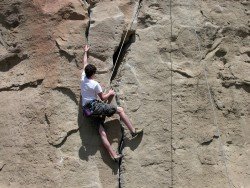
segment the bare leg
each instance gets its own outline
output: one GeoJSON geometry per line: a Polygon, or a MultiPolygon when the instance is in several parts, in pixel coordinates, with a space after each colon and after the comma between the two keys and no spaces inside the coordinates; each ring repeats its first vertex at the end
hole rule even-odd
{"type": "Polygon", "coordinates": [[[113,156],[113,158],[117,157],[117,155],[113,150],[111,146],[109,141],[108,141],[106,133],[102,125],[100,125],[99,129],[99,133],[101,137],[103,143],[105,147],[108,151],[112,158],[113,156]]]}
{"type": "Polygon", "coordinates": [[[119,115],[121,119],[125,124],[130,131],[130,132],[134,133],[135,131],[135,129],[132,125],[132,124],[127,116],[124,111],[122,107],[117,107],[117,112],[119,115]]]}

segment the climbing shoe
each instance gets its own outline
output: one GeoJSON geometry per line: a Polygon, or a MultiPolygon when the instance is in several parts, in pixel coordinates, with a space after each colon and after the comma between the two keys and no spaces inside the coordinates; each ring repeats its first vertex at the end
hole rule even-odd
{"type": "Polygon", "coordinates": [[[112,159],[116,162],[119,162],[123,157],[123,155],[122,154],[118,154],[117,156],[112,159]]]}
{"type": "Polygon", "coordinates": [[[139,134],[143,132],[143,129],[135,128],[135,132],[132,132],[131,134],[133,138],[137,136],[139,134]]]}

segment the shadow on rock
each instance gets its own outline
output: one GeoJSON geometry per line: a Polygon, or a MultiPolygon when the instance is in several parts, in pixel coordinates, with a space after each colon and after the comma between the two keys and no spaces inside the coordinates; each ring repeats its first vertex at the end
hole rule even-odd
{"type": "Polygon", "coordinates": [[[126,134],[124,138],[124,147],[128,147],[133,151],[139,146],[141,142],[143,137],[143,133],[140,134],[133,138],[132,137],[130,134],[126,134]]]}
{"type": "MultiPolygon", "coordinates": [[[[118,163],[115,163],[112,159],[107,151],[104,147],[102,143],[101,138],[98,131],[101,120],[97,118],[85,118],[82,114],[81,104],[80,106],[79,104],[78,122],[80,137],[82,141],[82,145],[79,150],[79,159],[88,161],[90,156],[94,156],[97,152],[99,149],[103,162],[106,164],[112,169],[114,174],[117,174],[118,168],[118,163]]],[[[120,126],[120,124],[118,120],[112,120],[104,123],[104,127],[108,138],[111,144],[114,143],[118,143],[121,137],[120,126]]]]}

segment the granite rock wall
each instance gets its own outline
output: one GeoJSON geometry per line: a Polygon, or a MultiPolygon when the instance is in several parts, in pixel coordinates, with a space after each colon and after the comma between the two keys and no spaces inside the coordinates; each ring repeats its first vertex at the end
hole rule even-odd
{"type": "Polygon", "coordinates": [[[250,163],[249,159],[250,139],[249,117],[250,113],[249,41],[249,10],[250,2],[246,0],[228,1],[214,0],[210,1],[200,0],[195,1],[143,0],[139,6],[138,1],[126,0],[92,0],[88,1],[74,0],[1,0],[0,5],[0,132],[0,187],[139,187],[216,187],[250,187],[250,163]],[[120,164],[114,163],[102,144],[95,123],[82,117],[80,91],[80,78],[82,70],[83,45],[90,44],[89,61],[98,67],[97,79],[106,91],[112,86],[118,94],[113,102],[123,107],[135,126],[144,129],[144,133],[133,139],[126,127],[121,131],[122,124],[117,116],[106,119],[105,128],[113,148],[117,151],[119,143],[123,141],[122,150],[124,157],[120,164]],[[139,14],[135,15],[138,7],[139,14]]]}

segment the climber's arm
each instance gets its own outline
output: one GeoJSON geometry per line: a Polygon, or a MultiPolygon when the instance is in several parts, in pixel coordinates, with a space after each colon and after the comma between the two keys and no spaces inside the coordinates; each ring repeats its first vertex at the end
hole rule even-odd
{"type": "Polygon", "coordinates": [[[85,68],[88,64],[87,60],[88,56],[87,58],[87,53],[89,49],[89,46],[87,45],[85,45],[84,50],[84,55],[83,60],[84,70],[85,68]]]}
{"type": "Polygon", "coordinates": [[[103,101],[107,100],[111,97],[115,95],[115,93],[113,89],[110,89],[108,93],[104,94],[103,92],[98,93],[99,98],[103,101]]]}

